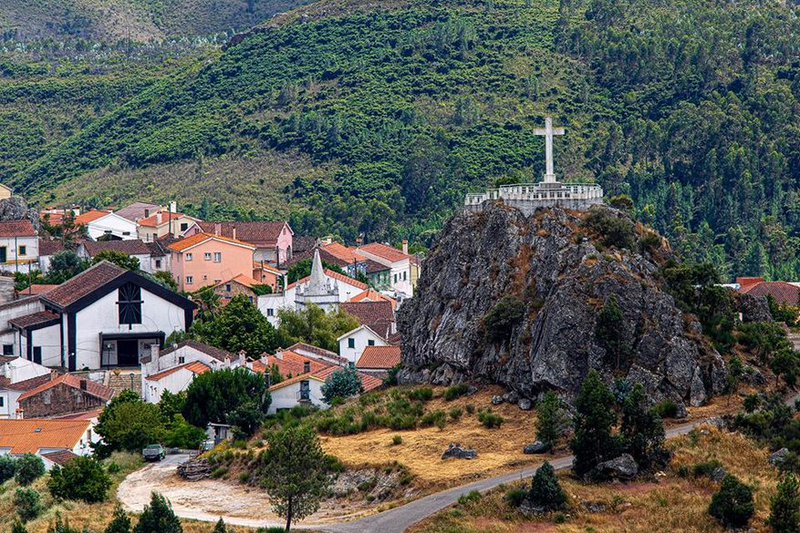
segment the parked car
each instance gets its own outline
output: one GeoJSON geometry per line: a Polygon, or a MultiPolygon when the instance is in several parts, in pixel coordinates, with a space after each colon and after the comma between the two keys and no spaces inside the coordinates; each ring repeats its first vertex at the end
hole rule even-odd
{"type": "Polygon", "coordinates": [[[160,461],[164,459],[166,455],[165,449],[159,444],[152,444],[145,447],[142,451],[142,456],[145,461],[160,461]]]}

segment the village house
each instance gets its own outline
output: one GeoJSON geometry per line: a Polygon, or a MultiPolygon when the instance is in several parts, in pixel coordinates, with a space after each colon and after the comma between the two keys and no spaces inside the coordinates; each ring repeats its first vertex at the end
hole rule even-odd
{"type": "Polygon", "coordinates": [[[27,272],[28,265],[38,264],[39,256],[39,239],[35,228],[30,220],[0,221],[0,269],[27,272]]]}
{"type": "Polygon", "coordinates": [[[0,419],[17,418],[19,411],[18,398],[24,393],[38,386],[47,382],[51,379],[51,370],[45,367],[18,357],[10,357],[0,356],[0,419]]]}
{"type": "MultiPolygon", "coordinates": [[[[51,367],[66,367],[71,371],[121,366],[138,366],[140,358],[149,354],[153,343],[162,346],[166,337],[177,331],[186,331],[192,324],[194,304],[186,298],[138,273],[124,269],[106,261],[102,261],[57,287],[35,298],[28,298],[8,313],[16,316],[4,320],[16,331],[14,352],[36,363],[51,367]],[[19,311],[31,311],[24,314],[19,311]]],[[[3,325],[4,317],[0,306],[0,329],[3,325]]]]}
{"type": "Polygon", "coordinates": [[[168,211],[167,209],[160,205],[142,202],[136,202],[116,211],[118,215],[131,221],[138,223],[140,220],[145,219],[158,212],[168,211]]]}
{"type": "Polygon", "coordinates": [[[230,279],[222,282],[214,286],[214,291],[220,298],[223,303],[228,302],[238,295],[243,295],[248,298],[251,303],[255,304],[259,293],[257,288],[261,286],[259,282],[252,278],[244,274],[240,274],[230,279]]]}
{"type": "Polygon", "coordinates": [[[358,320],[360,325],[365,325],[384,339],[388,339],[396,333],[396,323],[394,311],[391,303],[387,301],[380,301],[374,302],[368,301],[352,302],[353,301],[340,304],[340,309],[358,320]]]}
{"type": "Polygon", "coordinates": [[[259,262],[263,261],[273,265],[282,266],[293,258],[293,231],[287,222],[275,222],[253,221],[251,222],[199,222],[200,231],[213,234],[248,243],[255,246],[254,261],[259,262]]]}
{"type": "Polygon", "coordinates": [[[111,211],[99,210],[92,210],[75,217],[75,225],[85,227],[88,236],[93,240],[128,240],[137,238],[137,224],[111,211]]]}
{"type": "MultiPolygon", "coordinates": [[[[268,388],[273,399],[267,414],[274,414],[282,410],[291,409],[299,405],[313,406],[324,410],[331,406],[323,399],[322,388],[327,378],[343,369],[335,364],[316,371],[311,371],[283,381],[268,388]]],[[[383,385],[382,380],[369,374],[359,373],[360,378],[365,392],[375,390],[383,385]]]]}
{"type": "MultiPolygon", "coordinates": [[[[68,452],[80,456],[89,456],[93,452],[91,444],[99,442],[100,438],[93,430],[94,424],[93,420],[79,419],[49,420],[30,419],[17,419],[13,420],[0,420],[0,455],[6,455],[19,456],[25,454],[33,454],[43,458],[56,452],[68,452]]],[[[54,461],[45,461],[45,467],[52,467],[54,461]]]]}
{"type": "Polygon", "coordinates": [[[45,310],[44,307],[37,295],[30,295],[23,293],[15,300],[0,304],[0,345],[2,345],[2,354],[5,356],[22,356],[17,345],[17,332],[14,327],[9,322],[16,318],[45,310]]]}
{"type": "Polygon", "coordinates": [[[310,359],[318,360],[341,366],[348,366],[348,361],[334,352],[312,345],[306,343],[298,342],[286,348],[286,351],[290,351],[310,359]]]}
{"type": "Polygon", "coordinates": [[[759,277],[749,277],[745,278],[737,278],[736,282],[739,287],[739,292],[753,296],[765,298],[771,296],[777,304],[793,306],[800,306],[800,285],[793,283],[780,281],[768,282],[759,277]]]}
{"type": "Polygon", "coordinates": [[[252,279],[257,280],[260,285],[269,286],[272,290],[273,293],[283,289],[283,272],[273,267],[262,261],[260,262],[255,262],[254,261],[252,279]]]}
{"type": "Polygon", "coordinates": [[[64,251],[65,251],[65,246],[61,240],[46,238],[39,238],[38,243],[38,250],[39,254],[38,261],[38,268],[41,273],[46,275],[49,272],[52,259],[55,255],[64,251]]]}
{"type": "Polygon", "coordinates": [[[379,290],[390,289],[397,293],[399,297],[406,298],[412,297],[419,275],[419,263],[416,257],[408,254],[408,241],[403,241],[403,247],[402,251],[385,244],[377,243],[371,243],[360,247],[356,250],[362,255],[389,268],[388,279],[389,286],[383,285],[386,275],[384,270],[373,283],[379,290]]]}
{"type": "Polygon", "coordinates": [[[141,359],[142,396],[144,400],[151,403],[159,403],[164,390],[176,394],[186,389],[196,375],[211,371],[245,366],[245,359],[243,354],[235,355],[227,351],[192,340],[188,340],[160,351],[154,346],[150,355],[141,359]]]}
{"type": "Polygon", "coordinates": [[[369,326],[362,325],[357,328],[340,336],[337,340],[339,344],[339,355],[348,360],[351,364],[356,365],[364,351],[367,347],[374,346],[386,346],[390,344],[386,339],[371,329],[369,326]]]}
{"type": "Polygon", "coordinates": [[[242,274],[252,274],[254,246],[234,239],[204,233],[200,233],[174,243],[170,245],[172,273],[181,291],[193,292],[207,286],[212,286],[242,274]]]}
{"type": "Polygon", "coordinates": [[[18,399],[20,418],[49,418],[96,410],[104,408],[114,395],[114,390],[108,387],[84,377],[72,374],[63,374],[57,377],[21,394],[18,399]]]}
{"type": "Polygon", "coordinates": [[[176,238],[182,238],[188,235],[190,228],[197,226],[199,220],[193,217],[179,213],[158,211],[146,218],[138,220],[138,238],[147,243],[154,242],[158,239],[169,236],[176,238]]]}
{"type": "Polygon", "coordinates": [[[368,346],[364,351],[356,364],[357,371],[368,373],[382,378],[388,375],[389,371],[401,364],[402,360],[400,346],[368,346]]]}

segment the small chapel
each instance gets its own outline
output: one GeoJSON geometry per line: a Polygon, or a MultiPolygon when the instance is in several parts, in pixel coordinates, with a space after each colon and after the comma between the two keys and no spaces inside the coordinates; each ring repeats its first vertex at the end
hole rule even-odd
{"type": "Polygon", "coordinates": [[[565,135],[565,128],[553,128],[552,117],[546,117],[545,127],[536,129],[534,133],[545,138],[545,153],[546,167],[543,181],[536,183],[525,183],[504,185],[484,192],[467,194],[465,200],[465,210],[470,211],[481,211],[486,202],[502,200],[505,204],[518,209],[528,216],[534,213],[537,208],[557,206],[566,208],[582,210],[603,202],[603,189],[595,184],[563,183],[557,180],[554,170],[553,151],[553,141],[555,136],[565,135]]]}

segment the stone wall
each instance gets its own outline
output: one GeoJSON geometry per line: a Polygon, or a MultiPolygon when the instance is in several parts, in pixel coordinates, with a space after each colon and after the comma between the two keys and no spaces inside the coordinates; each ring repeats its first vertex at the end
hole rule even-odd
{"type": "Polygon", "coordinates": [[[80,390],[60,384],[52,388],[41,392],[20,402],[20,406],[23,410],[25,418],[41,418],[83,412],[101,408],[105,405],[105,401],[80,390]]]}

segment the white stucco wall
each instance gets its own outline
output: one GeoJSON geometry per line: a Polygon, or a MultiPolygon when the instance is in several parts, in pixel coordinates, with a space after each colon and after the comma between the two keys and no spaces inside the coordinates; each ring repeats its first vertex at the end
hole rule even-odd
{"type": "Polygon", "coordinates": [[[164,391],[167,390],[172,393],[175,394],[187,389],[195,377],[194,373],[184,368],[163,377],[159,380],[152,380],[146,379],[144,383],[143,394],[145,402],[155,403],[159,402],[164,391]]]}
{"type": "MultiPolygon", "coordinates": [[[[39,242],[38,237],[34,236],[35,237],[0,238],[0,248],[6,247],[6,265],[15,263],[18,261],[31,261],[38,262],[39,254],[39,242]],[[20,247],[25,247],[25,255],[18,254],[20,247]]],[[[27,272],[27,265],[19,265],[20,271],[27,272]]]]}
{"type": "Polygon", "coordinates": [[[110,234],[123,240],[133,240],[138,238],[137,225],[135,222],[129,220],[112,213],[93,221],[87,225],[87,230],[89,237],[95,240],[104,235],[110,234]]]}
{"type": "MultiPolygon", "coordinates": [[[[60,324],[56,324],[48,327],[35,330],[31,332],[32,347],[31,356],[33,359],[33,348],[41,347],[42,351],[42,357],[41,364],[45,366],[62,366],[61,353],[61,343],[60,324]]],[[[23,334],[19,336],[21,357],[27,357],[27,336],[23,334]]]]}
{"type": "Polygon", "coordinates": [[[362,327],[346,335],[339,340],[339,352],[340,356],[355,364],[361,356],[366,347],[370,345],[368,341],[373,341],[375,346],[385,346],[389,344],[379,336],[366,328],[362,327]],[[355,342],[355,347],[350,349],[348,340],[352,338],[355,342]]]}
{"type": "MultiPolygon", "coordinates": [[[[185,314],[182,308],[142,288],[141,292],[142,302],[142,324],[119,325],[118,306],[118,290],[113,291],[77,313],[76,318],[76,332],[77,369],[87,368],[94,369],[99,368],[101,364],[100,334],[157,332],[162,331],[168,336],[175,331],[185,331],[185,314]]],[[[140,344],[140,356],[148,354],[150,349],[140,344]]],[[[65,349],[67,349],[67,337],[65,336],[65,349]]],[[[68,322],[65,314],[63,322],[68,322]]]]}
{"type": "MultiPolygon", "coordinates": [[[[271,391],[271,396],[272,400],[267,414],[274,414],[280,409],[291,409],[299,404],[301,386],[299,381],[290,385],[271,391]]],[[[309,381],[310,391],[310,400],[313,405],[321,409],[326,409],[330,406],[323,400],[322,391],[322,382],[313,379],[309,381]]]]}
{"type": "Polygon", "coordinates": [[[0,400],[2,400],[2,405],[0,405],[0,419],[16,419],[16,411],[18,407],[18,398],[23,392],[4,389],[0,389],[0,400]]]}

